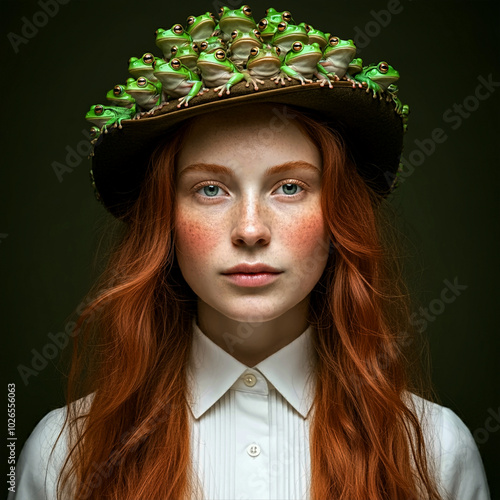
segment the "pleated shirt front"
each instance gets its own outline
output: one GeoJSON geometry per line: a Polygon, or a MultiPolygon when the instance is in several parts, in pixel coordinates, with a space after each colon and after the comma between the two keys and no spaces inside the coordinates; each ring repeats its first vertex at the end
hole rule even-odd
{"type": "Polygon", "coordinates": [[[310,483],[309,429],[311,408],[314,392],[314,379],[312,375],[314,360],[310,327],[289,344],[251,368],[241,363],[209,339],[193,321],[194,336],[191,363],[188,378],[193,396],[190,406],[191,410],[192,448],[194,468],[203,488],[203,498],[208,500],[285,499],[307,499],[310,483]]]}

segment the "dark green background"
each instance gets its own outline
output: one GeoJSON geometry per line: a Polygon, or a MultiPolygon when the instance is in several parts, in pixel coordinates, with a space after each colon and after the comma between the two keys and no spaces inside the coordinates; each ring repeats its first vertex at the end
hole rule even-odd
{"type": "MultiPolygon", "coordinates": [[[[220,4],[213,2],[121,1],[69,0],[16,54],[6,35],[10,32],[21,34],[24,16],[31,20],[40,7],[36,1],[2,1],[2,160],[0,246],[2,269],[2,321],[5,382],[16,382],[18,450],[37,421],[48,411],[63,404],[63,378],[57,358],[25,386],[18,373],[19,364],[30,366],[34,349],[40,352],[49,341],[48,334],[61,332],[96,276],[96,251],[109,217],[94,198],[88,179],[89,161],[85,158],[58,182],[51,163],[65,163],[66,147],[76,148],[89,124],[83,118],[90,105],[103,101],[107,90],[127,79],[127,58],[151,51],[161,56],[154,43],[154,31],[208,10],[216,11],[220,4]]],[[[445,1],[399,0],[402,9],[360,52],[366,63],[385,59],[400,71],[400,98],[411,106],[410,128],[405,140],[405,157],[418,148],[415,141],[429,139],[436,128],[442,128],[447,137],[402,184],[391,202],[401,217],[408,240],[411,282],[422,307],[439,297],[446,279],[468,286],[426,329],[431,349],[432,378],[441,403],[453,409],[479,439],[479,447],[486,467],[493,498],[500,498],[499,465],[500,430],[483,432],[490,412],[500,412],[498,317],[498,268],[499,104],[499,87],[459,124],[444,120],[445,112],[457,117],[453,107],[473,95],[481,76],[500,82],[498,29],[499,3],[492,1],[445,1]]],[[[255,1],[250,4],[258,21],[268,6],[291,10],[297,22],[304,21],[346,39],[362,31],[374,34],[373,13],[387,8],[389,1],[294,2],[255,1]]]]}

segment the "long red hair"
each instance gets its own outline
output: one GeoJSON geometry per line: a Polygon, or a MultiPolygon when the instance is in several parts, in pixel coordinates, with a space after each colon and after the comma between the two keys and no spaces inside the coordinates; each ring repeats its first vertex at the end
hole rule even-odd
{"type": "MultiPolygon", "coordinates": [[[[191,466],[186,374],[192,338],[192,318],[196,311],[196,296],[185,282],[176,263],[174,248],[175,161],[189,124],[153,152],[149,172],[138,199],[127,214],[124,234],[112,253],[103,277],[89,294],[92,299],[78,320],[68,384],[68,410],[65,429],[70,435],[70,452],[59,483],[60,496],[68,487],[74,500],[92,499],[112,500],[189,499],[197,488],[197,478],[191,466]]],[[[301,112],[296,121],[320,150],[323,160],[322,187],[322,209],[334,245],[324,273],[311,295],[309,319],[315,330],[314,344],[318,355],[316,392],[313,407],[310,442],[311,466],[311,500],[393,499],[440,498],[427,461],[422,429],[418,417],[407,401],[409,391],[415,391],[404,346],[408,345],[409,315],[407,295],[384,239],[383,204],[359,176],[338,134],[301,112]]]]}

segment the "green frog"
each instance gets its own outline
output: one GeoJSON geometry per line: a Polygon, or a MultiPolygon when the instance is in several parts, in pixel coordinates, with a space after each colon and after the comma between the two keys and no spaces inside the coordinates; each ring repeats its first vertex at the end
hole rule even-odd
{"type": "Polygon", "coordinates": [[[91,138],[91,144],[95,144],[101,133],[101,132],[100,128],[96,126],[92,126],[90,129],[89,133],[91,138]]]}
{"type": "Polygon", "coordinates": [[[191,37],[194,42],[200,42],[211,36],[215,28],[217,21],[214,15],[210,12],[206,12],[206,13],[196,17],[194,16],[188,16],[186,24],[186,31],[191,37]]]}
{"type": "Polygon", "coordinates": [[[167,30],[160,28],[156,29],[156,45],[162,50],[165,60],[168,60],[171,56],[171,48],[175,45],[179,47],[180,46],[193,43],[193,40],[189,33],[186,32],[181,24],[174,24],[171,29],[167,30]]]}
{"type": "Polygon", "coordinates": [[[399,90],[398,86],[395,84],[390,84],[387,88],[386,93],[387,91],[387,95],[386,99],[388,102],[393,101],[395,105],[395,111],[401,116],[402,112],[403,105],[401,101],[398,97],[397,94],[399,90]]]}
{"type": "Polygon", "coordinates": [[[227,57],[226,53],[223,49],[219,49],[211,53],[201,52],[198,59],[197,65],[201,72],[202,79],[207,87],[213,88],[214,92],[218,92],[219,98],[226,90],[226,94],[230,94],[230,90],[231,86],[246,78],[227,57]]]}
{"type": "Polygon", "coordinates": [[[362,71],[354,76],[353,79],[360,84],[367,87],[366,92],[373,91],[373,97],[376,98],[377,96],[381,98],[381,94],[387,89],[389,85],[399,79],[399,73],[391,66],[387,62],[383,61],[377,64],[372,64],[364,67],[362,71]]]}
{"type": "MultiPolygon", "coordinates": [[[[193,44],[189,44],[178,47],[174,45],[171,50],[171,58],[175,58],[180,60],[183,65],[188,67],[192,72],[199,72],[196,64],[199,54],[199,48],[194,42],[193,44]]],[[[157,64],[161,63],[161,61],[158,63],[157,64]]]]}
{"type": "Polygon", "coordinates": [[[177,58],[172,58],[169,62],[164,61],[157,63],[154,68],[155,74],[162,84],[163,91],[166,96],[165,100],[159,107],[167,103],[170,97],[179,98],[178,109],[183,105],[187,107],[190,100],[201,92],[203,85],[199,75],[190,69],[177,58]]]}
{"type": "Polygon", "coordinates": [[[155,75],[155,81],[152,81],[143,76],[136,79],[130,78],[127,81],[126,92],[135,98],[138,108],[138,114],[139,116],[150,110],[154,107],[159,105],[162,101],[162,86],[155,75]]]}
{"type": "Polygon", "coordinates": [[[277,29],[271,41],[271,44],[279,47],[282,55],[286,55],[291,48],[294,42],[301,42],[304,44],[308,44],[308,35],[306,30],[303,26],[289,25],[287,22],[283,21],[277,25],[277,29]]]}
{"type": "Polygon", "coordinates": [[[145,53],[141,58],[131,57],[129,60],[129,65],[128,69],[131,75],[136,79],[143,75],[146,78],[151,81],[155,81],[155,78],[153,74],[153,63],[157,60],[162,60],[159,58],[154,56],[150,53],[145,53]]]}
{"type": "MultiPolygon", "coordinates": [[[[280,68],[283,73],[292,78],[299,80],[302,85],[313,82],[312,77],[315,76],[321,81],[321,86],[328,82],[329,87],[333,88],[330,79],[325,73],[325,70],[319,63],[322,56],[322,51],[317,43],[309,44],[304,44],[299,41],[297,41],[292,44],[291,50],[286,54],[283,65],[280,68]]],[[[277,76],[273,80],[278,83],[277,76]]]]}
{"type": "Polygon", "coordinates": [[[198,44],[199,52],[204,52],[208,53],[216,51],[218,49],[227,50],[227,46],[223,39],[219,36],[212,36],[203,41],[198,44]]]}
{"type": "Polygon", "coordinates": [[[279,24],[283,22],[294,25],[295,23],[290,12],[288,11],[279,12],[272,8],[268,8],[266,11],[266,16],[258,22],[258,30],[260,31],[261,35],[265,42],[270,43],[276,31],[279,24]]]}
{"type": "Polygon", "coordinates": [[[252,48],[261,48],[263,45],[263,41],[258,30],[254,29],[248,32],[243,32],[239,30],[234,30],[231,34],[231,41],[229,47],[228,55],[231,61],[235,64],[238,69],[242,69],[250,54],[252,48]]]}
{"type": "Polygon", "coordinates": [[[131,108],[135,107],[135,99],[131,95],[126,92],[124,85],[120,85],[118,84],[112,89],[107,92],[106,97],[110,102],[112,106],[119,106],[124,107],[131,108]]]}
{"type": "Polygon", "coordinates": [[[361,72],[363,67],[363,62],[362,58],[354,58],[349,64],[348,68],[347,69],[347,77],[351,77],[361,72]]]}
{"type": "Polygon", "coordinates": [[[327,44],[330,37],[330,33],[325,33],[321,31],[316,29],[312,26],[306,23],[301,23],[298,25],[305,28],[308,35],[308,43],[310,44],[314,43],[318,43],[321,49],[323,51],[327,44]]]}
{"type": "Polygon", "coordinates": [[[402,110],[401,113],[403,124],[403,128],[404,132],[407,132],[408,122],[409,117],[410,109],[409,105],[406,105],[406,104],[402,106],[402,110]]]}
{"type": "Polygon", "coordinates": [[[244,5],[239,9],[232,10],[224,6],[219,9],[219,20],[218,27],[228,38],[224,41],[227,41],[234,30],[239,30],[247,33],[257,27],[254,19],[252,16],[252,12],[249,6],[244,5]]]}
{"type": "Polygon", "coordinates": [[[265,45],[267,46],[261,48],[253,47],[250,52],[246,65],[246,69],[242,71],[246,75],[247,85],[247,88],[251,82],[256,90],[258,90],[257,83],[265,84],[264,80],[259,79],[261,78],[266,78],[273,79],[277,77],[283,85],[285,84],[284,77],[291,81],[291,78],[281,72],[282,60],[280,57],[280,49],[269,44],[265,45]]]}
{"type": "Polygon", "coordinates": [[[90,109],[86,114],[85,118],[99,128],[100,133],[108,133],[108,128],[112,126],[122,128],[121,122],[124,120],[131,119],[136,111],[130,108],[115,106],[104,106],[100,104],[97,104],[90,107],[90,109]]]}
{"type": "Polygon", "coordinates": [[[331,36],[328,41],[328,43],[323,52],[323,58],[320,63],[328,73],[335,77],[336,80],[340,79],[345,75],[350,63],[356,54],[356,47],[354,43],[351,39],[347,40],[343,40],[335,36],[331,36]]]}

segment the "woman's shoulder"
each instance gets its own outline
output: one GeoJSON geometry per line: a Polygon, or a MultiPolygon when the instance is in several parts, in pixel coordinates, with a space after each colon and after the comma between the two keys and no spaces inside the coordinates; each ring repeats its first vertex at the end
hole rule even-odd
{"type": "MultiPolygon", "coordinates": [[[[57,483],[68,452],[68,433],[65,424],[68,410],[67,406],[50,411],[44,416],[35,427],[25,443],[16,466],[15,491],[10,491],[8,500],[47,500],[56,498],[57,483]]],[[[91,400],[90,396],[72,403],[76,406],[78,413],[84,412],[91,400]]]]}
{"type": "Polygon", "coordinates": [[[415,395],[411,394],[409,403],[419,418],[432,467],[434,468],[440,487],[448,494],[450,498],[465,499],[486,500],[490,498],[486,476],[479,451],[472,434],[466,425],[456,413],[448,408],[415,395]]]}

